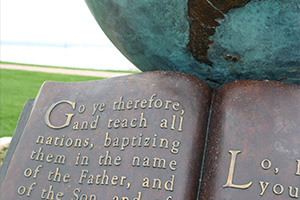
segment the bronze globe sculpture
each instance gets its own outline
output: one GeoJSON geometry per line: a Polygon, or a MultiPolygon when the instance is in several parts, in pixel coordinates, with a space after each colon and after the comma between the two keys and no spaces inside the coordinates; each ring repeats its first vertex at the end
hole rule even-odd
{"type": "Polygon", "coordinates": [[[178,71],[194,75],[209,83],[212,87],[216,87],[227,82],[240,79],[261,79],[278,80],[293,83],[300,84],[300,0],[225,0],[221,1],[215,0],[166,0],[162,1],[156,0],[85,0],[88,6],[100,26],[116,47],[136,66],[143,71],[162,70],[178,71]]]}

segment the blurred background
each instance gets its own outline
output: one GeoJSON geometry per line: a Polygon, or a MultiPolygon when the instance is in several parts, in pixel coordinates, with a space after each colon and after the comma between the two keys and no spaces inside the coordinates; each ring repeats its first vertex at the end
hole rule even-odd
{"type": "Polygon", "coordinates": [[[20,63],[44,65],[69,67],[94,69],[125,70],[137,70],[113,45],[105,35],[100,28],[87,7],[84,0],[0,0],[1,4],[1,22],[0,36],[1,46],[1,61],[20,63]]]}
{"type": "Polygon", "coordinates": [[[107,73],[112,76],[121,75],[125,75],[124,71],[128,73],[137,73],[139,70],[126,59],[113,45],[105,35],[100,28],[87,7],[84,0],[0,0],[0,166],[8,146],[15,129],[23,107],[27,99],[31,99],[35,98],[43,82],[47,81],[70,82],[97,80],[109,77],[107,73]],[[66,71],[65,67],[70,72],[73,68],[80,69],[80,73],[57,73],[57,70],[61,70],[66,71]],[[56,72],[42,72],[38,70],[28,70],[31,65],[42,70],[51,68],[56,72]],[[89,76],[84,75],[83,71],[93,74],[89,76]],[[11,67],[13,66],[21,67],[17,69],[11,67]],[[95,71],[101,74],[96,76],[95,71]]]}

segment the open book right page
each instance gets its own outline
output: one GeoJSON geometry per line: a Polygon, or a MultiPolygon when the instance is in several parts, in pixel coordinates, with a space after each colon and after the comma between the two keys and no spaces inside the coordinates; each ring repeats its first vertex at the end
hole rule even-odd
{"type": "Polygon", "coordinates": [[[203,179],[199,199],[202,200],[268,200],[299,199],[300,177],[300,86],[274,81],[243,80],[226,84],[217,90],[214,101],[207,146],[207,152],[205,160],[203,179]]]}

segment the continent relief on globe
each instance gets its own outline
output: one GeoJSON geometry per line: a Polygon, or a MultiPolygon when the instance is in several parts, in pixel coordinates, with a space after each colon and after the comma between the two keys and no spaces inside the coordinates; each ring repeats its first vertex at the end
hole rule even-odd
{"type": "MultiPolygon", "coordinates": [[[[190,27],[190,37],[189,35],[190,40],[187,46],[193,55],[195,59],[202,63],[210,65],[214,64],[208,59],[207,53],[208,54],[209,45],[214,42],[208,37],[214,35],[216,31],[216,27],[222,25],[218,21],[218,19],[224,19],[226,14],[230,9],[243,6],[251,0],[225,0],[223,1],[211,0],[211,2],[204,0],[190,0],[188,4],[189,6],[189,16],[192,20],[190,27]]],[[[227,59],[236,61],[240,59],[236,56],[231,56],[224,53],[224,57],[227,59]]]]}

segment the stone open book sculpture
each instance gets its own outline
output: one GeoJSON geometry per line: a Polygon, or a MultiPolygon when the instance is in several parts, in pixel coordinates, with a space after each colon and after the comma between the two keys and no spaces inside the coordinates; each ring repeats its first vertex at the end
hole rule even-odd
{"type": "Polygon", "coordinates": [[[206,83],[193,76],[172,72],[148,72],[139,74],[103,80],[77,83],[61,83],[51,82],[45,83],[35,101],[27,123],[14,134],[13,143],[8,152],[15,152],[5,159],[1,172],[0,199],[99,199],[111,200],[172,199],[184,200],[231,199],[299,199],[300,154],[299,141],[300,119],[300,86],[274,81],[245,80],[229,83],[216,90],[211,89],[206,83]]]}

